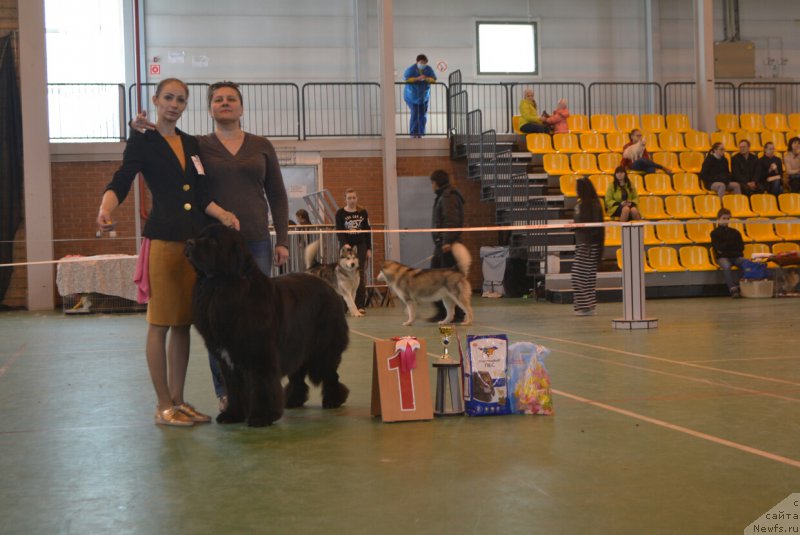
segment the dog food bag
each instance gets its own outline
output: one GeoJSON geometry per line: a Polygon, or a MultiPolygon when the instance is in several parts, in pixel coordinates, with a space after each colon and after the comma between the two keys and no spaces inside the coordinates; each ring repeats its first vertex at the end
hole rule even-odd
{"type": "Polygon", "coordinates": [[[464,396],[466,414],[474,416],[499,415],[510,414],[508,399],[508,387],[506,371],[508,342],[506,335],[467,335],[467,356],[464,361],[464,396]]]}
{"type": "Polygon", "coordinates": [[[517,414],[554,415],[550,379],[543,360],[549,355],[550,350],[540,345],[529,342],[519,342],[513,344],[509,347],[508,362],[508,387],[511,412],[517,414]]]}

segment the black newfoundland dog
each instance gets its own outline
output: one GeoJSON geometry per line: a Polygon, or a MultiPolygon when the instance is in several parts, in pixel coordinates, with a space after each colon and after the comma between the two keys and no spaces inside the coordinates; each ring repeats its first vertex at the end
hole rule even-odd
{"type": "Polygon", "coordinates": [[[348,328],[339,296],[327,283],[317,277],[298,273],[271,279],[261,273],[239,232],[220,225],[212,225],[203,230],[197,239],[186,242],[186,254],[198,274],[193,297],[193,319],[209,350],[219,361],[228,391],[228,408],[217,416],[217,423],[247,422],[249,426],[266,426],[281,418],[284,408],[301,407],[308,398],[307,376],[314,385],[322,384],[322,404],[324,408],[337,408],[346,401],[349,391],[339,380],[337,371],[348,342],[348,328]],[[290,379],[284,391],[280,383],[284,375],[290,379]]]}

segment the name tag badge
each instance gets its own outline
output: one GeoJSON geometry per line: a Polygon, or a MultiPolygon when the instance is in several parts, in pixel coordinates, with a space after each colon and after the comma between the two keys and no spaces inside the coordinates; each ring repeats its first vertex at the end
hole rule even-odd
{"type": "Polygon", "coordinates": [[[204,169],[202,163],[198,155],[193,155],[192,154],[191,159],[199,175],[205,175],[204,169]]]}

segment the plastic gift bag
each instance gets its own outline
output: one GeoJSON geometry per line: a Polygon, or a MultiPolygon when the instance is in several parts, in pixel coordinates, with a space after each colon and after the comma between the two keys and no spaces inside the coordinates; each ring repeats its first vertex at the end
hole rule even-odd
{"type": "Polygon", "coordinates": [[[508,361],[508,387],[511,413],[519,414],[554,415],[550,379],[543,360],[549,355],[550,350],[540,345],[528,342],[519,342],[509,346],[508,361]]]}
{"type": "Polygon", "coordinates": [[[507,335],[467,335],[467,356],[464,360],[464,390],[465,410],[468,415],[477,416],[510,414],[508,399],[508,387],[506,370],[508,341],[507,335]]]}

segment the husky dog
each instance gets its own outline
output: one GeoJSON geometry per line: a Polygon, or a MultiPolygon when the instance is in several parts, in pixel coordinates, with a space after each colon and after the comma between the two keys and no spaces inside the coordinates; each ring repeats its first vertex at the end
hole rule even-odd
{"type": "Polygon", "coordinates": [[[454,318],[456,305],[467,313],[463,325],[470,325],[474,316],[470,302],[472,290],[467,276],[471,259],[468,249],[462,244],[457,242],[452,245],[452,252],[456,260],[458,268],[424,269],[417,269],[392,261],[384,261],[378,280],[384,281],[406,306],[408,317],[403,326],[411,326],[416,318],[416,311],[418,302],[434,302],[442,300],[446,310],[446,318],[440,324],[451,323],[454,318]]]}
{"type": "Polygon", "coordinates": [[[338,262],[325,264],[320,264],[317,260],[317,255],[320,245],[318,240],[309,244],[305,250],[305,258],[306,272],[319,277],[328,282],[345,301],[351,316],[358,317],[365,316],[359,310],[355,303],[355,296],[360,282],[359,263],[357,255],[357,248],[345,245],[340,248],[338,262]]]}

